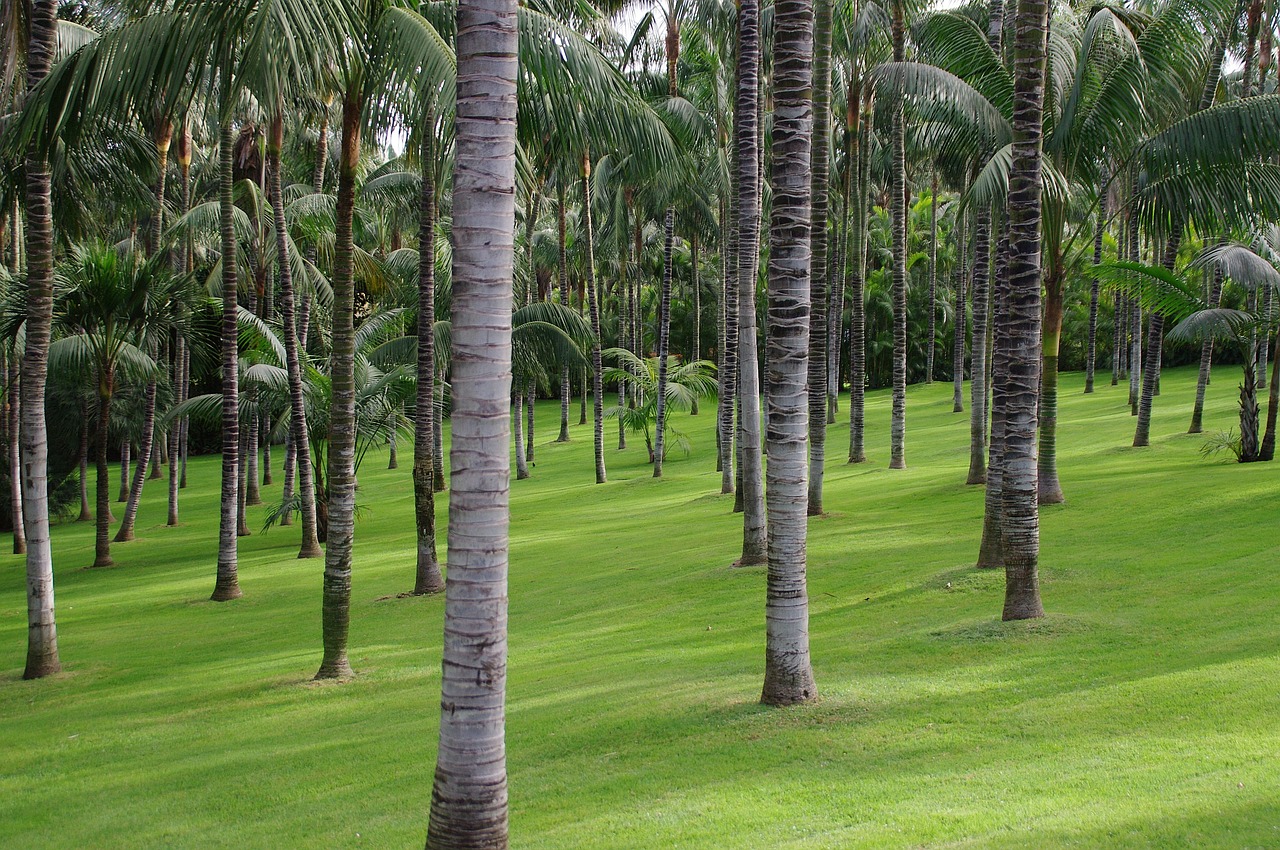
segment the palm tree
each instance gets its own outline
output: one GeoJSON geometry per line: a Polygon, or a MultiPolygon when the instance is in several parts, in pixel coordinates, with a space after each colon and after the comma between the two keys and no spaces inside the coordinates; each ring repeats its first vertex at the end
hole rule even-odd
{"type": "Polygon", "coordinates": [[[807,515],[806,456],[808,400],[806,391],[809,325],[810,220],[812,107],[809,97],[812,82],[813,20],[811,0],[780,0],[775,6],[775,30],[773,54],[774,96],[771,185],[773,196],[770,230],[768,316],[768,349],[767,506],[769,518],[765,672],[761,701],[772,706],[808,702],[818,696],[809,657],[806,569],[807,515]]]}
{"type": "MultiPolygon", "coordinates": [[[[23,521],[27,550],[28,649],[23,679],[39,678],[60,671],[55,619],[52,557],[50,544],[47,469],[48,438],[44,403],[53,310],[53,271],[54,251],[52,221],[51,184],[47,153],[34,144],[26,157],[26,215],[27,295],[24,350],[22,364],[22,397],[20,439],[22,451],[23,521]]],[[[30,5],[29,31],[26,61],[26,81],[28,89],[34,89],[50,71],[57,38],[57,3],[52,0],[35,0],[30,5]]]]}
{"type": "MultiPolygon", "coordinates": [[[[626,385],[631,389],[631,396],[640,400],[627,406],[621,404],[607,411],[606,416],[619,419],[627,430],[644,435],[650,464],[656,461],[656,447],[652,436],[656,430],[659,364],[656,357],[642,358],[625,349],[611,348],[602,353],[617,361],[619,365],[604,371],[604,379],[626,385]]],[[[665,428],[680,446],[688,446],[687,438],[670,423],[671,410],[692,410],[698,398],[712,395],[717,384],[712,376],[715,366],[709,361],[690,361],[684,363],[668,364],[665,392],[666,400],[663,410],[668,419],[665,428]]]]}
{"type": "MultiPolygon", "coordinates": [[[[112,566],[109,535],[110,511],[110,476],[107,455],[113,396],[122,377],[146,383],[146,407],[149,421],[143,427],[154,427],[155,377],[160,368],[144,349],[155,336],[165,334],[173,327],[174,303],[183,299],[187,279],[171,276],[167,258],[157,255],[144,261],[132,250],[122,255],[116,248],[94,243],[74,248],[63,272],[65,283],[59,287],[57,321],[69,333],[49,346],[49,361],[58,371],[92,381],[97,387],[98,418],[97,429],[97,503],[95,567],[112,566]]],[[[145,470],[145,459],[140,455],[137,468],[145,470]]],[[[122,528],[129,528],[128,513],[122,528]]]]}
{"type": "Polygon", "coordinates": [[[829,141],[831,120],[832,0],[815,0],[813,79],[812,180],[810,299],[811,313],[808,356],[809,432],[809,472],[807,513],[813,517],[823,514],[823,491],[828,393],[829,298],[828,273],[829,141]]]}
{"type": "Polygon", "coordinates": [[[1006,587],[1003,620],[1018,620],[1044,616],[1038,585],[1039,528],[1036,462],[1037,401],[1039,390],[1041,298],[1041,176],[1044,98],[1049,4],[1043,0],[1019,0],[1014,48],[1013,143],[1009,177],[1009,300],[1003,315],[1008,325],[1007,344],[1000,353],[1007,363],[1004,406],[1006,415],[1001,493],[1002,523],[1002,553],[1006,570],[1006,587]]]}
{"type": "Polygon", "coordinates": [[[735,164],[736,194],[733,205],[738,219],[733,224],[736,255],[732,263],[736,301],[728,310],[737,321],[731,334],[736,378],[727,389],[736,393],[739,406],[737,441],[741,485],[737,491],[743,505],[743,546],[738,566],[760,565],[769,561],[760,424],[760,405],[756,303],[761,212],[760,170],[761,164],[759,113],[761,80],[760,11],[758,0],[743,0],[738,10],[738,54],[735,102],[735,164]]]}
{"type": "Polygon", "coordinates": [[[508,401],[511,383],[511,319],[516,187],[515,170],[517,50],[517,4],[512,0],[460,0],[457,12],[457,58],[456,159],[453,198],[454,284],[452,354],[454,385],[452,463],[453,469],[443,651],[440,737],[426,846],[432,850],[506,846],[508,833],[504,730],[506,667],[509,463],[508,401]]]}
{"type": "Polygon", "coordinates": [[[283,198],[281,153],[284,141],[283,107],[276,110],[269,129],[267,150],[270,187],[269,193],[274,222],[279,276],[281,319],[290,393],[290,452],[297,473],[302,531],[299,558],[313,558],[322,555],[318,539],[315,494],[309,447],[310,437],[303,394],[303,380],[295,311],[295,288],[283,198]]]}
{"type": "MultiPolygon", "coordinates": [[[[890,204],[892,215],[893,263],[893,383],[890,468],[897,469],[905,468],[905,397],[907,373],[907,249],[906,218],[907,192],[905,168],[905,136],[902,85],[898,84],[895,91],[892,112],[891,144],[892,148],[890,204]]],[[[893,57],[895,63],[905,62],[905,0],[891,0],[893,57]]]]}

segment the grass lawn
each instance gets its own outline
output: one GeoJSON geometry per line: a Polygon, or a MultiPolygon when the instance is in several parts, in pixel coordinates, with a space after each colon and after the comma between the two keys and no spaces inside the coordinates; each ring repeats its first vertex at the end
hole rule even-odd
{"type": "MultiPolygon", "coordinates": [[[[697,418],[676,414],[695,450],[669,460],[664,481],[652,480],[640,436],[616,452],[616,424],[607,423],[608,485],[594,486],[590,426],[573,427],[571,444],[552,445],[558,406],[540,403],[534,478],[513,483],[508,740],[513,848],[1280,847],[1280,642],[1277,516],[1280,464],[1239,465],[1199,457],[1203,437],[1186,436],[1196,373],[1166,370],[1147,449],[1134,450],[1125,386],[1083,395],[1081,374],[1062,377],[1059,465],[1068,502],[1041,513],[1044,621],[1001,625],[1002,575],[973,570],[982,517],[982,488],[966,487],[968,416],[951,413],[950,383],[910,388],[906,471],[888,471],[889,393],[868,397],[868,465],[847,466],[847,405],[828,434],[827,515],[810,523],[811,634],[819,703],[785,710],[762,708],[764,568],[732,569],[742,530],[713,468],[712,404],[697,418]]],[[[48,681],[21,682],[26,626],[22,558],[0,557],[0,848],[420,848],[425,834],[437,735],[442,598],[393,598],[414,583],[414,532],[409,451],[396,472],[371,453],[361,473],[351,634],[352,683],[311,685],[320,657],[321,561],[296,561],[297,528],[260,532],[264,508],[251,509],[252,536],[241,541],[241,601],[208,603],[215,577],[218,459],[196,459],[178,528],[165,528],[165,486],[148,483],[134,543],[112,546],[117,568],[92,571],[92,527],[67,523],[53,530],[63,674],[48,681]]],[[[1210,432],[1233,425],[1238,367],[1216,369],[1205,422],[1210,432]]]]}

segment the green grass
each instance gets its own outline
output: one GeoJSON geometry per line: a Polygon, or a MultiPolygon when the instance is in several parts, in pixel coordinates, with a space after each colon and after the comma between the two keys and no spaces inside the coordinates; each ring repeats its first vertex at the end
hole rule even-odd
{"type": "MultiPolygon", "coordinates": [[[[575,426],[571,445],[553,445],[555,405],[540,404],[535,477],[513,485],[508,739],[514,848],[1280,847],[1280,731],[1276,501],[1280,464],[1237,465],[1198,457],[1203,438],[1184,435],[1194,388],[1193,370],[1167,370],[1154,418],[1152,447],[1134,451],[1124,386],[1083,396],[1081,375],[1063,376],[1059,462],[1068,503],[1042,512],[1043,622],[1001,625],[1002,576],[971,570],[981,528],[982,488],[966,487],[968,417],[952,414],[949,383],[910,389],[906,472],[887,471],[889,395],[869,397],[869,465],[845,466],[847,406],[828,437],[827,515],[810,523],[811,643],[821,702],[782,711],[757,705],[762,673],[764,569],[731,570],[742,532],[712,468],[712,410],[681,421],[696,451],[668,461],[665,481],[652,480],[639,438],[620,454],[609,422],[609,485],[593,486],[590,428],[575,426]]],[[[396,599],[414,580],[409,453],[395,472],[371,454],[361,477],[351,638],[354,682],[311,685],[320,656],[320,561],[295,561],[296,529],[260,530],[262,508],[253,509],[254,536],[241,541],[242,601],[207,603],[214,582],[217,459],[198,459],[182,501],[183,526],[164,528],[164,486],[148,485],[135,542],[112,547],[118,568],[93,572],[91,528],[64,524],[54,534],[63,676],[40,682],[19,681],[26,640],[22,559],[5,555],[0,578],[0,848],[255,848],[420,847],[425,831],[437,730],[442,598],[396,599]]],[[[1231,427],[1238,369],[1216,371],[1206,429],[1231,427]]]]}

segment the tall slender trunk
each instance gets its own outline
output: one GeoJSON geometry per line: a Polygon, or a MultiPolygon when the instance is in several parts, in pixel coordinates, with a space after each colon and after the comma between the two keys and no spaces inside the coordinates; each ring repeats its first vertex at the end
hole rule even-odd
{"type": "MultiPolygon", "coordinates": [[[[562,178],[557,189],[557,217],[559,258],[557,273],[560,302],[568,308],[570,300],[567,265],[566,228],[566,198],[562,178]]],[[[569,430],[569,411],[571,396],[571,389],[569,377],[569,369],[567,365],[562,368],[560,386],[561,412],[560,431],[556,442],[566,442],[570,441],[569,430]]]]}
{"type": "Polygon", "coordinates": [[[1113,305],[1113,339],[1112,362],[1112,373],[1111,386],[1117,386],[1122,369],[1124,341],[1124,321],[1122,313],[1123,306],[1120,294],[1116,292],[1113,305]]]}
{"type": "Polygon", "coordinates": [[[740,477],[737,495],[742,501],[743,523],[743,545],[739,565],[754,565],[768,563],[768,535],[760,425],[760,404],[756,304],[761,210],[759,113],[760,63],[760,0],[743,0],[739,8],[739,36],[738,79],[735,99],[736,245],[737,339],[737,381],[739,416],[736,444],[740,477]]]}
{"type": "MultiPolygon", "coordinates": [[[[187,487],[187,466],[189,450],[189,417],[184,416],[181,421],[179,443],[180,441],[181,466],[179,478],[179,489],[187,487]]],[[[190,397],[190,378],[191,350],[188,346],[184,352],[182,371],[183,388],[182,393],[184,401],[190,397]]]]}
{"type": "MultiPolygon", "coordinates": [[[[741,190],[736,181],[740,180],[735,166],[731,171],[731,193],[728,205],[728,220],[723,227],[727,237],[724,241],[724,280],[722,290],[723,335],[719,363],[718,436],[718,470],[721,474],[721,494],[735,494],[736,481],[735,468],[735,417],[739,372],[739,265],[743,253],[738,243],[740,228],[738,201],[741,190]]],[[[742,97],[741,41],[741,29],[745,15],[751,13],[739,8],[739,23],[735,102],[742,97]]],[[[735,112],[734,158],[739,157],[737,121],[739,113],[735,112]]],[[[747,0],[756,11],[758,22],[758,0],[747,0]]],[[[753,173],[750,178],[754,185],[755,177],[753,173]]]]}
{"type": "Polygon", "coordinates": [[[987,476],[986,443],[987,407],[987,340],[989,293],[991,275],[990,244],[991,210],[986,204],[980,204],[974,214],[974,256],[972,289],[973,309],[973,336],[971,356],[970,443],[970,465],[966,483],[972,485],[984,483],[987,476]]]}
{"type": "MultiPolygon", "coordinates": [[[[1001,535],[1002,521],[1002,486],[1006,424],[1006,398],[1005,381],[1008,370],[1008,335],[1007,319],[1009,288],[1007,261],[1000,260],[997,264],[992,297],[993,330],[990,413],[989,458],[984,497],[984,516],[981,542],[976,567],[998,570],[1004,566],[1001,535]]],[[[997,258],[1004,257],[1008,250],[1008,227],[1002,226],[1003,232],[997,246],[997,258]]]]}
{"type": "MultiPolygon", "coordinates": [[[[167,526],[176,526],[179,522],[179,467],[180,429],[177,421],[170,421],[166,435],[169,460],[167,502],[167,526]]],[[[186,342],[181,333],[176,333],[174,337],[170,367],[171,384],[175,403],[183,403],[181,391],[182,382],[181,371],[185,355],[186,342]]]]}
{"type": "Polygon", "coordinates": [[[862,463],[866,461],[865,448],[865,397],[866,375],[865,302],[867,236],[867,210],[870,181],[870,159],[869,152],[872,111],[869,90],[866,100],[855,107],[862,112],[857,127],[857,177],[856,206],[854,214],[854,260],[850,267],[850,288],[851,308],[850,331],[850,438],[849,463],[862,463]]]}
{"type": "Polygon", "coordinates": [[[443,450],[444,389],[442,384],[438,382],[435,389],[434,414],[432,418],[433,434],[433,477],[432,482],[433,490],[437,493],[442,492],[447,489],[443,450]]]}
{"type": "Polygon", "coordinates": [[[507,787],[504,736],[507,645],[507,613],[509,460],[506,409],[510,390],[512,275],[514,238],[517,39],[515,0],[462,0],[458,7],[458,83],[456,159],[453,200],[454,275],[453,322],[454,405],[452,450],[454,475],[448,539],[450,571],[446,591],[440,733],[427,844],[428,850],[508,847],[507,787]]]}
{"type": "Polygon", "coordinates": [[[514,438],[517,476],[517,480],[529,479],[530,475],[525,454],[525,448],[522,434],[524,394],[523,387],[516,385],[514,389],[512,401],[512,417],[514,425],[514,438]]]}
{"type": "Polygon", "coordinates": [[[8,407],[7,424],[9,432],[8,446],[9,456],[11,516],[13,531],[13,554],[25,554],[27,550],[23,513],[23,491],[21,473],[21,451],[20,436],[21,408],[20,365],[16,355],[10,362],[7,373],[8,393],[8,407]]]}
{"type": "Polygon", "coordinates": [[[296,296],[291,267],[287,260],[287,238],[282,189],[283,114],[278,111],[272,120],[268,145],[269,171],[269,200],[272,206],[277,253],[279,263],[280,311],[286,357],[286,368],[290,397],[290,451],[295,461],[302,531],[298,558],[315,558],[323,555],[318,539],[314,476],[310,448],[310,432],[306,417],[305,397],[295,311],[296,296]]]}
{"type": "Polygon", "coordinates": [[[1016,16],[1013,142],[1008,208],[1009,226],[1008,372],[1004,379],[1006,424],[1002,478],[1002,550],[1007,574],[1003,620],[1043,617],[1038,583],[1039,530],[1036,463],[1037,398],[1041,352],[1041,195],[1042,127],[1048,28],[1048,3],[1044,0],[1020,0],[1016,16]]]}
{"type": "Polygon", "coordinates": [[[761,702],[772,705],[787,705],[815,700],[817,691],[810,661],[808,633],[806,480],[807,396],[806,390],[809,324],[810,217],[812,109],[809,94],[812,81],[813,21],[811,0],[778,0],[775,6],[774,67],[774,116],[772,136],[772,204],[770,235],[768,311],[768,355],[767,498],[769,514],[765,673],[761,702]]]}
{"type": "Polygon", "coordinates": [[[110,414],[114,383],[114,376],[110,369],[99,374],[98,399],[97,445],[97,476],[96,487],[97,513],[95,529],[95,558],[92,567],[106,567],[114,564],[110,554],[110,524],[112,520],[110,505],[110,472],[108,457],[110,414]]]}
{"type": "Polygon", "coordinates": [[[353,675],[347,656],[350,607],[355,501],[355,456],[356,428],[355,405],[354,261],[353,228],[355,182],[361,142],[361,103],[358,86],[352,85],[342,99],[342,130],[335,223],[335,253],[333,283],[333,317],[331,367],[332,396],[328,442],[327,499],[328,518],[323,587],[322,622],[324,654],[316,679],[345,678],[353,675]]]}
{"type": "MultiPolygon", "coordinates": [[[[80,484],[80,513],[76,521],[81,522],[92,521],[94,517],[90,506],[88,494],[88,462],[91,425],[89,411],[89,405],[86,399],[81,408],[80,439],[78,454],[78,461],[80,484]]],[[[18,431],[16,427],[11,427],[11,435],[10,439],[16,441],[18,437],[18,431]]]]}
{"type": "Polygon", "coordinates": [[[926,354],[926,384],[932,384],[934,376],[935,349],[937,345],[936,334],[937,302],[936,286],[937,278],[937,212],[939,187],[936,162],[931,169],[930,237],[929,274],[929,314],[927,336],[928,346],[926,354]]]}
{"type": "Polygon", "coordinates": [[[954,296],[955,302],[953,326],[952,375],[953,381],[953,413],[963,413],[963,386],[967,324],[966,313],[966,283],[968,271],[966,260],[969,243],[968,232],[968,222],[970,217],[967,213],[960,221],[957,245],[957,260],[954,275],[954,296]]]}
{"type": "Polygon", "coordinates": [[[672,258],[674,242],[674,207],[667,207],[664,219],[664,259],[662,285],[659,309],[658,350],[658,367],[653,478],[662,477],[665,448],[666,392],[670,343],[670,317],[672,274],[672,258]]]}
{"type": "Polygon", "coordinates": [[[239,513],[238,493],[240,436],[239,431],[237,292],[238,285],[236,255],[237,245],[233,221],[232,183],[232,150],[234,139],[232,126],[228,120],[221,126],[219,148],[219,190],[223,294],[221,338],[222,397],[222,474],[218,562],[216,583],[211,599],[215,601],[227,601],[243,595],[238,583],[237,537],[239,513]]]}
{"type": "MultiPolygon", "coordinates": [[[[892,109],[892,176],[890,198],[892,241],[893,373],[890,469],[905,469],[905,428],[907,368],[907,330],[906,326],[907,290],[907,192],[905,170],[905,139],[902,80],[895,83],[894,103],[892,109]]],[[[893,0],[891,24],[894,62],[902,63],[905,58],[905,0],[893,0]]]]}
{"type": "MultiPolygon", "coordinates": [[[[690,238],[691,268],[691,293],[693,302],[694,324],[690,358],[691,363],[702,360],[701,331],[701,288],[699,276],[700,264],[699,241],[697,231],[693,231],[690,238]]],[[[698,415],[698,398],[695,394],[691,408],[691,415],[698,415]]]]}
{"type": "Polygon", "coordinates": [[[435,220],[436,212],[434,111],[429,108],[420,127],[423,134],[421,149],[418,247],[419,253],[416,378],[413,477],[415,504],[416,549],[415,595],[437,593],[446,589],[439,562],[435,527],[434,444],[435,349],[434,344],[435,304],[435,220]]]}
{"type": "Polygon", "coordinates": [[[1042,360],[1040,378],[1038,453],[1037,465],[1038,504],[1058,504],[1065,501],[1056,466],[1056,438],[1058,391],[1058,363],[1064,311],[1065,285],[1062,258],[1056,255],[1045,258],[1041,261],[1047,261],[1047,273],[1042,274],[1044,289],[1042,316],[1042,360]]]}
{"type": "MultiPolygon", "coordinates": [[[[1091,279],[1089,309],[1086,365],[1085,394],[1091,394],[1094,390],[1099,294],[1099,281],[1096,276],[1091,279]]],[[[1094,238],[1094,265],[1101,263],[1105,228],[1107,217],[1107,197],[1105,187],[1108,181],[1105,170],[1100,182],[1103,187],[1098,207],[1094,238]]]]}
{"type": "MultiPolygon", "coordinates": [[[[595,269],[593,218],[591,207],[591,165],[589,153],[584,153],[581,163],[581,185],[582,191],[586,270],[585,284],[592,331],[592,378],[595,466],[596,484],[607,483],[604,450],[603,373],[601,346],[602,341],[601,312],[598,297],[595,269]]],[[[661,458],[655,459],[655,477],[661,472],[661,458]]]]}
{"type": "Polygon", "coordinates": [[[809,449],[808,514],[816,517],[823,513],[823,496],[828,378],[827,365],[829,288],[827,275],[828,245],[830,92],[831,86],[832,0],[812,0],[815,8],[814,30],[811,207],[810,319],[808,361],[809,431],[809,449]]]}
{"type": "Polygon", "coordinates": [[[157,383],[152,379],[147,382],[145,393],[142,440],[121,526],[114,538],[114,542],[126,542],[134,539],[134,527],[154,442],[157,383]]]}
{"type": "MultiPolygon", "coordinates": [[[[1196,395],[1191,422],[1188,433],[1201,433],[1203,429],[1202,425],[1205,394],[1209,381],[1209,375],[1212,363],[1213,347],[1213,339],[1209,337],[1202,342],[1201,354],[1197,385],[1196,395]]],[[[1210,305],[1216,308],[1220,305],[1222,290],[1222,275],[1220,269],[1214,269],[1209,300],[1210,305]]],[[[1272,396],[1276,393],[1275,382],[1273,381],[1272,396]]]]}
{"type": "MultiPolygon", "coordinates": [[[[540,210],[541,194],[534,188],[530,208],[526,210],[526,238],[525,242],[527,265],[529,272],[529,280],[526,286],[524,303],[527,307],[539,298],[536,269],[533,257],[533,244],[536,225],[540,210]]],[[[535,440],[534,436],[535,416],[535,405],[537,394],[537,379],[527,380],[526,409],[526,431],[525,435],[526,447],[525,452],[527,461],[531,463],[535,460],[535,440]]]]}

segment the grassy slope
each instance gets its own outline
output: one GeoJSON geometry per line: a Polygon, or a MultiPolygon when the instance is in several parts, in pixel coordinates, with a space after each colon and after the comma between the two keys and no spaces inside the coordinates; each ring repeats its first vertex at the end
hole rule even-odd
{"type": "MultiPolygon", "coordinates": [[[[610,423],[608,486],[592,486],[590,429],[576,426],[572,445],[539,445],[534,479],[514,483],[509,727],[513,845],[518,848],[1171,847],[1280,845],[1280,707],[1277,703],[1275,465],[1240,466],[1199,459],[1200,438],[1184,436],[1195,375],[1167,371],[1148,450],[1133,450],[1123,386],[1083,397],[1080,375],[1063,376],[1060,464],[1068,504],[1044,512],[1042,563],[1047,620],[1028,626],[1000,625],[1001,576],[970,570],[980,531],[981,488],[966,488],[968,417],[951,414],[949,384],[910,390],[907,472],[888,472],[888,394],[869,398],[870,465],[845,466],[846,424],[831,427],[826,516],[811,523],[812,650],[822,702],[782,712],[757,706],[763,654],[763,569],[731,570],[741,528],[712,471],[712,415],[679,418],[696,451],[669,463],[666,481],[651,480],[639,438],[619,454],[610,423]]],[[[21,559],[5,555],[0,577],[0,847],[402,847],[422,844],[436,738],[441,599],[381,599],[413,584],[412,494],[407,456],[398,472],[384,471],[385,456],[370,456],[363,474],[351,640],[358,680],[341,686],[308,684],[319,660],[320,561],[295,561],[296,532],[276,529],[241,541],[242,601],[220,605],[204,602],[213,585],[217,487],[215,458],[196,462],[179,529],[164,528],[164,486],[149,484],[135,543],[113,547],[119,568],[88,572],[93,538],[87,525],[57,527],[54,537],[64,677],[36,683],[19,682],[25,626],[21,559]]],[[[1209,428],[1229,427],[1237,372],[1219,369],[1210,392],[1209,428]]],[[[540,434],[551,436],[556,409],[540,405],[540,434]]]]}

